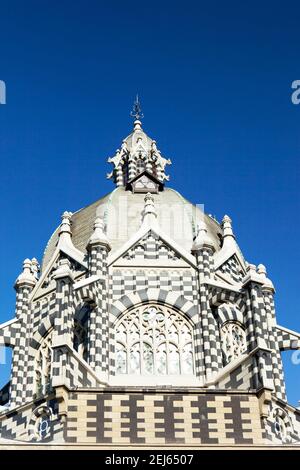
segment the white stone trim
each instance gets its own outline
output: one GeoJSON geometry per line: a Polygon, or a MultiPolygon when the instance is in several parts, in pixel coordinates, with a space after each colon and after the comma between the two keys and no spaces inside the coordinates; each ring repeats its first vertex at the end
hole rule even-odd
{"type": "Polygon", "coordinates": [[[219,271],[215,273],[216,278],[219,278],[221,282],[227,282],[230,286],[239,284],[237,282],[236,284],[233,280],[228,274],[222,273],[219,271]]]}
{"type": "Polygon", "coordinates": [[[29,297],[29,302],[32,301],[35,295],[39,288],[43,283],[54,264],[57,260],[61,252],[65,254],[73,259],[80,264],[85,268],[88,269],[87,263],[83,259],[85,255],[74,247],[67,246],[66,244],[62,244],[61,246],[56,248],[51,259],[44,270],[40,278],[36,284],[29,297]]]}
{"type": "Polygon", "coordinates": [[[13,318],[13,319],[1,324],[0,325],[0,330],[2,330],[14,323],[19,321],[19,319],[15,318],[13,318]]]}
{"type": "Polygon", "coordinates": [[[236,286],[230,285],[210,279],[205,278],[204,280],[203,278],[203,283],[214,287],[218,287],[222,289],[233,291],[239,293],[241,292],[241,284],[237,284],[236,286]]]}
{"type": "Polygon", "coordinates": [[[296,332],[293,330],[291,330],[285,327],[279,326],[281,325],[275,324],[276,328],[284,332],[288,333],[297,337],[300,339],[300,333],[296,332]]]}
{"type": "Polygon", "coordinates": [[[125,375],[110,376],[109,381],[109,386],[159,386],[170,387],[175,386],[198,387],[203,387],[203,379],[199,378],[194,375],[183,375],[179,376],[175,375],[160,376],[156,375],[137,375],[123,374],[125,375]]]}
{"type": "Polygon", "coordinates": [[[222,249],[214,254],[213,259],[214,257],[214,266],[215,270],[216,270],[230,258],[235,255],[237,256],[239,262],[245,271],[246,271],[245,261],[244,260],[241,254],[238,246],[235,241],[234,246],[226,247],[222,247],[222,249]]]}
{"type": "Polygon", "coordinates": [[[182,269],[191,268],[190,263],[188,263],[183,260],[179,260],[157,259],[135,259],[131,260],[125,259],[118,259],[113,265],[113,267],[135,268],[153,268],[160,269],[177,268],[182,269]]]}
{"type": "Polygon", "coordinates": [[[126,242],[123,246],[108,256],[108,266],[112,265],[124,254],[131,248],[140,240],[151,230],[168,245],[182,257],[186,261],[193,267],[197,269],[196,261],[194,257],[180,246],[159,228],[148,225],[146,226],[142,226],[131,239],[126,242]]]}
{"type": "Polygon", "coordinates": [[[105,277],[102,275],[94,275],[87,278],[82,279],[77,282],[73,285],[73,289],[76,290],[80,288],[85,287],[90,284],[94,282],[100,281],[105,282],[105,277]]]}

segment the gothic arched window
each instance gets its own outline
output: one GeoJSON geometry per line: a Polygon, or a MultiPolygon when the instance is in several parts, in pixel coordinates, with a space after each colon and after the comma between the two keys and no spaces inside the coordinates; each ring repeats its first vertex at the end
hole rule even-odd
{"type": "Polygon", "coordinates": [[[52,429],[52,422],[51,424],[53,418],[52,413],[52,409],[44,403],[44,404],[34,409],[28,424],[28,435],[30,441],[41,441],[46,439],[49,440],[51,439],[52,429]]]}
{"type": "Polygon", "coordinates": [[[228,363],[238,357],[245,352],[247,348],[246,339],[246,335],[245,331],[239,323],[235,321],[230,321],[223,324],[220,331],[221,337],[222,349],[225,363],[228,363]]]}
{"type": "Polygon", "coordinates": [[[128,162],[124,163],[122,168],[123,178],[123,184],[126,185],[128,181],[128,163],[126,163],[128,162]]]}
{"type": "Polygon", "coordinates": [[[49,392],[51,388],[51,375],[52,347],[53,332],[53,328],[42,341],[37,353],[35,367],[35,372],[36,376],[35,383],[35,387],[37,396],[43,395],[49,392]]]}
{"type": "Polygon", "coordinates": [[[37,418],[35,429],[35,435],[37,439],[42,440],[46,438],[49,434],[50,428],[50,420],[49,416],[45,414],[37,418]]]}
{"type": "Polygon", "coordinates": [[[157,177],[157,167],[156,163],[152,163],[151,167],[152,171],[152,174],[157,177]]]}
{"type": "Polygon", "coordinates": [[[87,331],[84,325],[79,321],[74,320],[74,330],[73,347],[84,360],[87,360],[87,331]]]}
{"type": "Polygon", "coordinates": [[[291,438],[290,434],[291,428],[291,424],[287,413],[283,410],[279,408],[275,408],[272,414],[273,423],[273,427],[274,433],[277,439],[279,439],[281,442],[286,443],[290,442],[291,438]]]}
{"type": "Polygon", "coordinates": [[[153,304],[139,307],[124,314],[117,323],[115,330],[116,354],[116,374],[163,375],[192,375],[194,372],[194,361],[193,332],[191,324],[179,313],[167,307],[153,304]]]}
{"type": "Polygon", "coordinates": [[[87,302],[77,311],[74,318],[73,335],[73,347],[83,359],[87,361],[88,353],[88,328],[89,320],[92,308],[92,304],[87,302]]]}
{"type": "Polygon", "coordinates": [[[139,174],[143,171],[145,170],[145,163],[143,159],[140,158],[137,160],[136,167],[137,174],[139,174]]]}

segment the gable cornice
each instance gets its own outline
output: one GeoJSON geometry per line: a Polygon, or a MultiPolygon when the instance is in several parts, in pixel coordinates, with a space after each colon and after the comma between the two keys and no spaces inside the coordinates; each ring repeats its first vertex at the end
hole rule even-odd
{"type": "Polygon", "coordinates": [[[84,260],[84,253],[83,253],[72,245],[67,244],[63,243],[58,247],[57,246],[53,255],[35,286],[30,295],[29,300],[32,301],[35,295],[39,288],[43,283],[45,279],[51,270],[54,264],[58,259],[60,254],[62,253],[66,255],[78,263],[86,269],[88,269],[88,265],[84,260]]]}
{"type": "Polygon", "coordinates": [[[108,257],[108,266],[112,265],[146,235],[150,232],[152,232],[160,238],[171,248],[183,258],[192,267],[197,270],[196,260],[193,256],[181,247],[173,240],[158,227],[153,228],[151,225],[145,225],[140,228],[127,242],[116,251],[111,253],[108,257]]]}

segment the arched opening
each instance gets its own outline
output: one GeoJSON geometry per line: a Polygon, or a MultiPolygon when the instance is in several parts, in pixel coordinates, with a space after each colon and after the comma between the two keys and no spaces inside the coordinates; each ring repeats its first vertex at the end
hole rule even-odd
{"type": "Polygon", "coordinates": [[[276,441],[278,440],[279,442],[284,444],[292,442],[292,438],[291,434],[293,427],[289,416],[287,412],[281,408],[275,406],[271,414],[270,418],[272,425],[272,432],[274,437],[276,441]]]}
{"type": "Polygon", "coordinates": [[[128,163],[126,163],[128,162],[124,163],[122,168],[123,178],[123,184],[126,185],[128,181],[128,176],[129,172],[128,163]]]}
{"type": "Polygon", "coordinates": [[[52,352],[52,345],[54,329],[52,328],[43,339],[37,352],[35,363],[35,395],[38,397],[46,394],[51,391],[51,374],[52,352]]]}
{"type": "Polygon", "coordinates": [[[152,303],[147,305],[143,305],[124,313],[115,325],[115,353],[116,375],[165,376],[194,376],[194,350],[193,327],[184,315],[169,307],[152,303]]]}
{"type": "Polygon", "coordinates": [[[88,361],[88,333],[90,317],[91,312],[93,305],[91,302],[86,302],[81,308],[76,311],[74,318],[73,341],[73,347],[76,352],[86,361],[88,361]]]}
{"type": "Polygon", "coordinates": [[[143,159],[141,158],[140,157],[137,161],[136,166],[136,170],[137,174],[138,174],[142,173],[145,169],[145,163],[143,159]]]}
{"type": "Polygon", "coordinates": [[[155,162],[154,161],[151,165],[151,169],[152,173],[156,178],[157,176],[157,166],[155,162]]]}
{"type": "Polygon", "coordinates": [[[52,433],[53,429],[52,427],[53,413],[51,408],[45,404],[43,404],[34,410],[31,417],[28,428],[29,441],[40,441],[44,440],[49,441],[53,439],[52,433]]]}
{"type": "Polygon", "coordinates": [[[221,326],[220,331],[221,344],[223,357],[223,364],[225,365],[231,362],[235,359],[242,355],[247,349],[246,334],[245,330],[239,322],[235,321],[227,321],[221,326]]]}

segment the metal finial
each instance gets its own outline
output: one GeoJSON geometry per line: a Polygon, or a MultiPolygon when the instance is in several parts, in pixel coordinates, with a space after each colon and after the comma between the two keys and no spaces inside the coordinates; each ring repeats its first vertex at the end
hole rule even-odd
{"type": "Polygon", "coordinates": [[[144,116],[141,109],[141,105],[140,103],[138,93],[134,102],[132,112],[131,110],[130,116],[138,120],[142,119],[144,116]]]}

